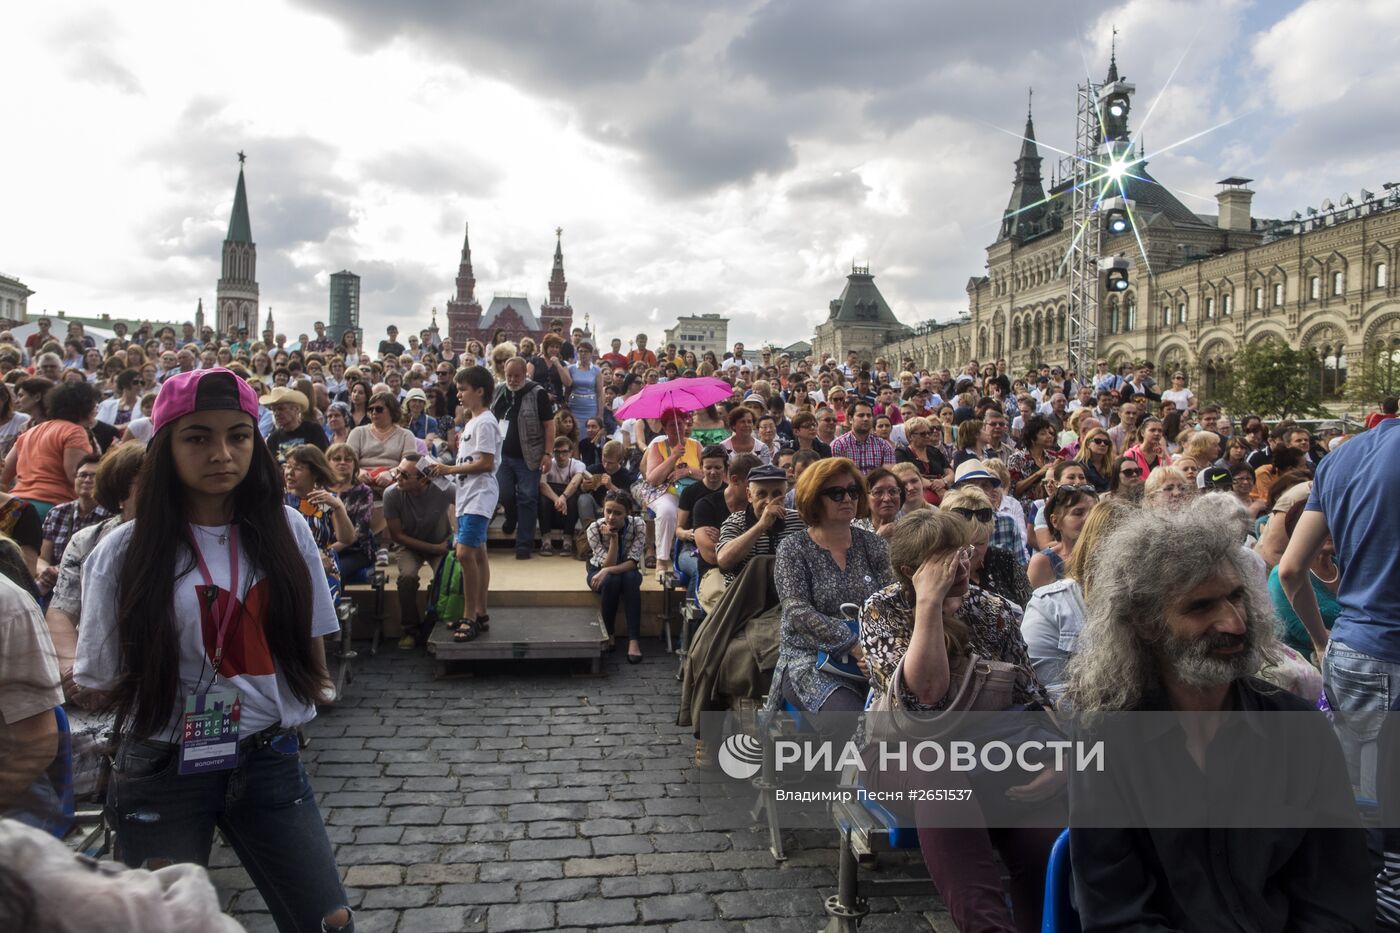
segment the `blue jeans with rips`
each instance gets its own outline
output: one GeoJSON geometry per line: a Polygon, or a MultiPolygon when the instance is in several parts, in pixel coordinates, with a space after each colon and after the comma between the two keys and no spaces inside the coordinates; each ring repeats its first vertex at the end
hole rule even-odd
{"type": "Polygon", "coordinates": [[[506,523],[515,523],[515,548],[517,553],[527,553],[533,550],[538,513],[540,472],[538,464],[530,464],[522,458],[512,457],[502,457],[497,476],[500,493],[500,500],[506,516],[506,523]]]}
{"type": "Polygon", "coordinates": [[[343,925],[328,926],[323,919],[348,904],[325,827],[299,756],[296,733],[287,733],[261,748],[243,749],[234,769],[193,775],[179,775],[179,746],[161,742],[127,741],[118,752],[108,791],[105,814],[116,835],[115,856],[129,866],[140,867],[149,860],[208,865],[214,830],[218,828],[261,893],[280,933],[353,933],[353,918],[343,925]]]}

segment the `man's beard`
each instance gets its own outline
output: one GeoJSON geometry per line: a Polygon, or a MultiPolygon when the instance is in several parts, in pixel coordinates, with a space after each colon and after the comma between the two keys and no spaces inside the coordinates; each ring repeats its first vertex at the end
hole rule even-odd
{"type": "Polygon", "coordinates": [[[1188,687],[1205,688],[1226,685],[1257,670],[1260,662],[1253,630],[1247,628],[1243,635],[1224,633],[1208,634],[1186,639],[1168,633],[1157,654],[1162,666],[1188,687]],[[1215,655],[1214,650],[1241,645],[1243,650],[1227,655],[1215,655]]]}

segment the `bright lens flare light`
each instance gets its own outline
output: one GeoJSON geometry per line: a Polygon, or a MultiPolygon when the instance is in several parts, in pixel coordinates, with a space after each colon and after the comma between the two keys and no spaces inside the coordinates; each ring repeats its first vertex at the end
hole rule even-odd
{"type": "Polygon", "coordinates": [[[1110,181],[1115,184],[1120,183],[1123,177],[1128,171],[1130,166],[1129,162],[1118,159],[1113,159],[1108,165],[1105,170],[1105,174],[1110,181]]]}

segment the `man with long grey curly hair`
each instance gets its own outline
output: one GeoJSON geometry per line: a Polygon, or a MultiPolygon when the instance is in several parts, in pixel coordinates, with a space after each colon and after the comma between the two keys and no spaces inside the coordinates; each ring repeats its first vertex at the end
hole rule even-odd
{"type": "Polygon", "coordinates": [[[1101,545],[1094,562],[1094,587],[1077,652],[1068,669],[1068,694],[1077,712],[1122,711],[1137,709],[1147,690],[1180,686],[1221,698],[1232,683],[1257,671],[1269,658],[1274,622],[1267,596],[1259,587],[1257,567],[1241,551],[1242,536],[1235,509],[1213,508],[1215,496],[1207,496],[1183,513],[1143,510],[1127,517],[1101,545]]]}
{"type": "Polygon", "coordinates": [[[1255,567],[1241,547],[1245,526],[1236,510],[1203,501],[1180,511],[1143,509],[1125,518],[1098,544],[1078,651],[1069,663],[1066,696],[1090,733],[1106,745],[1106,766],[1100,774],[1085,768],[1070,775],[1071,851],[1076,899],[1084,929],[1202,930],[1371,929],[1375,898],[1364,834],[1359,830],[1340,747],[1316,706],[1252,677],[1273,654],[1275,620],[1255,567]]]}

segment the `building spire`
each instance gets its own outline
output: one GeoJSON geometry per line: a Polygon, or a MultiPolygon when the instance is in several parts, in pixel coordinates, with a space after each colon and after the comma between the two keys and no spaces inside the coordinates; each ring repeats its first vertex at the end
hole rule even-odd
{"type": "Polygon", "coordinates": [[[1112,83],[1119,80],[1119,75],[1116,64],[1116,42],[1117,30],[1115,25],[1112,29],[1110,63],[1106,83],[1112,83]]]}
{"type": "Polygon", "coordinates": [[[469,239],[469,222],[464,225],[464,239],[460,257],[459,270],[456,280],[457,291],[455,301],[469,303],[475,301],[474,290],[476,282],[473,269],[469,239]]]}
{"type": "Polygon", "coordinates": [[[1015,163],[1015,173],[1012,191],[1004,217],[1001,230],[1001,238],[1027,236],[1039,231],[1040,222],[1046,213],[1045,198],[1041,174],[1042,158],[1039,154],[1035,134],[1031,109],[1031,96],[1028,92],[1028,109],[1020,154],[1015,163]]]}
{"type": "Polygon", "coordinates": [[[235,198],[231,215],[226,239],[233,242],[246,243],[252,243],[251,231],[248,208],[243,165],[246,157],[241,150],[238,154],[240,168],[236,185],[235,198]]]}
{"type": "Polygon", "coordinates": [[[562,249],[562,227],[556,227],[556,245],[551,276],[549,283],[549,305],[564,306],[567,284],[564,271],[562,249]]]}

